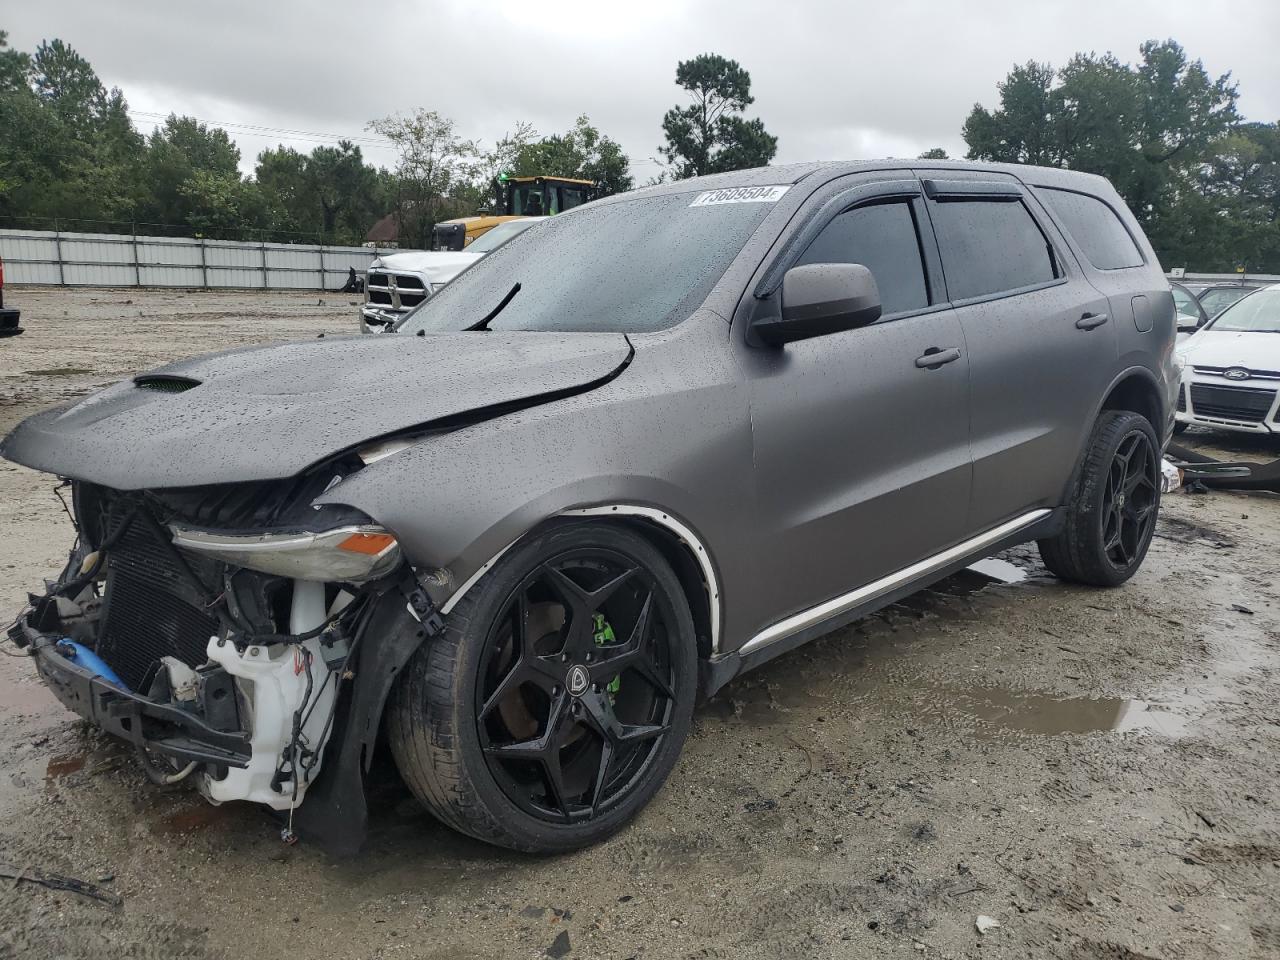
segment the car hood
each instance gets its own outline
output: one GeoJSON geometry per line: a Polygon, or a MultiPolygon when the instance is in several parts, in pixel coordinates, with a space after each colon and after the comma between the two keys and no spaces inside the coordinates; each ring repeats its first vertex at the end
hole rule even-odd
{"type": "Polygon", "coordinates": [[[484,254],[461,251],[453,252],[420,252],[416,251],[382,256],[370,269],[392,272],[404,272],[420,274],[433,284],[445,283],[481,258],[484,254]]]}
{"type": "Polygon", "coordinates": [[[1238,366],[1252,369],[1276,371],[1280,369],[1280,334],[1270,333],[1218,331],[1211,328],[1199,331],[1179,344],[1179,353],[1187,365],[1222,367],[1238,366]]]}
{"type": "Polygon", "coordinates": [[[631,358],[631,346],[623,334],[591,333],[554,334],[492,331],[405,337],[341,337],[236,350],[176,363],[120,383],[91,396],[41,412],[21,423],[0,445],[0,456],[35,469],[122,489],[180,487],[293,477],[313,464],[365,442],[466,415],[478,415],[590,388],[616,376],[631,358]]]}

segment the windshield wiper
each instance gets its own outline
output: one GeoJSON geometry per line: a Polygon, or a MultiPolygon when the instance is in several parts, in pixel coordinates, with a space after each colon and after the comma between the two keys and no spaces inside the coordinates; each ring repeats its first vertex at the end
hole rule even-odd
{"type": "Polygon", "coordinates": [[[517,281],[497,305],[487,314],[477,322],[465,328],[466,331],[487,331],[489,323],[503,310],[521,289],[521,284],[517,281]]]}

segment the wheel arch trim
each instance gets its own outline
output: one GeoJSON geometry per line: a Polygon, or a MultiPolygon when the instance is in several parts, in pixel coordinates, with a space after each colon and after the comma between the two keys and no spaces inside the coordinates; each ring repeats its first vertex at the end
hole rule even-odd
{"type": "MultiPolygon", "coordinates": [[[[629,503],[610,503],[564,510],[549,519],[561,517],[604,517],[613,516],[639,519],[663,528],[677,538],[688,550],[697,563],[702,573],[707,597],[710,625],[711,655],[721,653],[721,588],[711,555],[703,540],[683,521],[668,511],[649,506],[629,503]]],[[[536,528],[535,525],[484,562],[441,606],[439,611],[446,616],[481,578],[492,569],[504,555],[536,528]]]]}
{"type": "MultiPolygon", "coordinates": [[[[1130,365],[1119,371],[1108,383],[1097,399],[1081,436],[1078,440],[1074,465],[1061,493],[1059,503],[1065,503],[1070,497],[1088,452],[1088,444],[1094,425],[1105,410],[1114,408],[1108,407],[1108,403],[1124,384],[1131,382],[1140,383],[1154,396],[1158,412],[1157,419],[1166,419],[1169,411],[1166,407],[1167,401],[1161,397],[1161,381],[1152,370],[1142,365],[1130,365]]],[[[1151,423],[1159,439],[1163,442],[1166,423],[1151,423]]],[[[1135,411],[1144,415],[1145,411],[1135,411]]]]}

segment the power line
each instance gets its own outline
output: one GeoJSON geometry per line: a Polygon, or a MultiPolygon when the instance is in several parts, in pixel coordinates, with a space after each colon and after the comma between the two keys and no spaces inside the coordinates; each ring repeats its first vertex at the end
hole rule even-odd
{"type": "MultiPolygon", "coordinates": [[[[385,137],[377,136],[333,134],[236,122],[220,121],[191,117],[195,121],[204,125],[217,127],[246,136],[273,136],[320,142],[336,142],[344,140],[381,146],[393,146],[392,141],[385,137]]],[[[160,122],[166,120],[170,114],[154,112],[129,110],[130,116],[154,122],[160,122]]]]}

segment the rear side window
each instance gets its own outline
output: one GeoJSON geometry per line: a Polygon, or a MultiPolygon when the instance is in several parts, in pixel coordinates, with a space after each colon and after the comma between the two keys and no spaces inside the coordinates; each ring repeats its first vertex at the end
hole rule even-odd
{"type": "Polygon", "coordinates": [[[1060,275],[1052,247],[1022,201],[949,200],[935,203],[931,209],[950,297],[954,300],[963,300],[1016,290],[1052,281],[1060,275]]]}
{"type": "Polygon", "coordinates": [[[796,265],[819,263],[857,263],[866,266],[875,277],[881,298],[883,316],[922,308],[929,305],[929,296],[915,220],[909,202],[897,201],[854,208],[836,216],[810,244],[796,265]]]}
{"type": "Polygon", "coordinates": [[[1131,235],[1112,208],[1096,197],[1065,190],[1049,188],[1037,188],[1040,196],[1062,222],[1069,234],[1095,268],[1102,270],[1119,269],[1143,265],[1143,258],[1131,235]]]}

